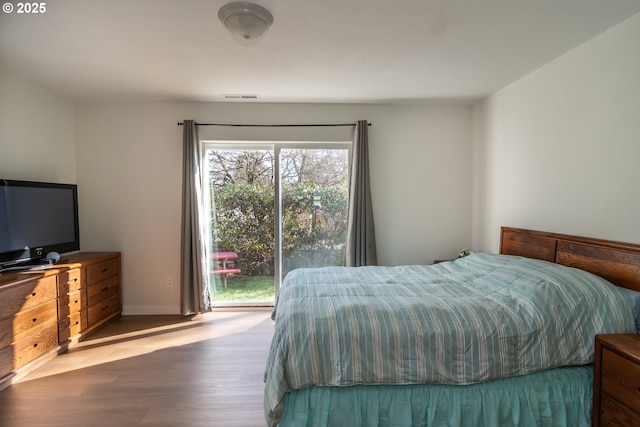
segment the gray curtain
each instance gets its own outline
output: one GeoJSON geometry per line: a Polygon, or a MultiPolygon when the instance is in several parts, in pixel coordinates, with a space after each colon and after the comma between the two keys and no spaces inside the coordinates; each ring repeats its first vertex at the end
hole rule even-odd
{"type": "Polygon", "coordinates": [[[202,191],[201,151],[197,125],[193,120],[185,120],[183,132],[183,183],[182,206],[181,257],[181,311],[183,315],[188,315],[206,312],[211,310],[211,298],[208,278],[207,263],[206,237],[204,231],[204,215],[202,191]]]}
{"type": "Polygon", "coordinates": [[[354,134],[354,142],[352,150],[351,172],[349,198],[349,209],[346,254],[346,265],[352,267],[371,265],[377,265],[376,245],[369,175],[368,136],[368,125],[366,119],[357,122],[354,134]]]}

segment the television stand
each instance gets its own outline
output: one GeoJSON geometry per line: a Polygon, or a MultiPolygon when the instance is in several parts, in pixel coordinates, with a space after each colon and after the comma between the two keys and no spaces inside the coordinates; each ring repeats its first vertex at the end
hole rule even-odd
{"type": "Polygon", "coordinates": [[[47,361],[68,350],[89,334],[120,315],[122,310],[121,267],[121,255],[117,252],[79,252],[65,256],[64,261],[56,264],[30,264],[14,265],[10,267],[28,268],[34,271],[8,271],[0,275],[0,391],[47,361]]]}

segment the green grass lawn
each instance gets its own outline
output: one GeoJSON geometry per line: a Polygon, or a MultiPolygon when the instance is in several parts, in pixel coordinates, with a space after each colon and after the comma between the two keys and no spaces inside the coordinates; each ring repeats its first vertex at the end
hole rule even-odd
{"type": "Polygon", "coordinates": [[[273,301],[275,293],[274,288],[274,280],[273,276],[249,276],[233,275],[227,279],[228,289],[224,289],[222,281],[219,277],[214,277],[211,283],[214,290],[213,301],[273,301]]]}

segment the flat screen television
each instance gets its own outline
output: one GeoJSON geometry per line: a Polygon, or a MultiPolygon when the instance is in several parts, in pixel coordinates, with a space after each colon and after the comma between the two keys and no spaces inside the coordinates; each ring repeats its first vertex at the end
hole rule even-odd
{"type": "Polygon", "coordinates": [[[62,254],[80,250],[79,231],[77,185],[0,179],[0,271],[47,264],[47,254],[52,253],[62,254]]]}

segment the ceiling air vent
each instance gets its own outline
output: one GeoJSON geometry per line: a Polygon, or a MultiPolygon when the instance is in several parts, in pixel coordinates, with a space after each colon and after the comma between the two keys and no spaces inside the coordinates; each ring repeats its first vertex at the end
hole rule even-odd
{"type": "Polygon", "coordinates": [[[225,99],[232,100],[257,100],[259,99],[259,95],[251,94],[227,94],[223,95],[225,99]]]}

